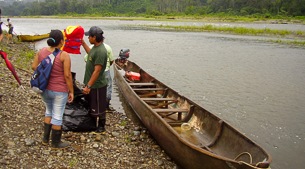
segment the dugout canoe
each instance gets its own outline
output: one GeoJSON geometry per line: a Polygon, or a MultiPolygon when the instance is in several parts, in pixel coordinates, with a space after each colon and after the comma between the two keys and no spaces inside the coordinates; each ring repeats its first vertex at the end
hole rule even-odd
{"type": "Polygon", "coordinates": [[[114,65],[114,74],[115,82],[125,99],[150,133],[158,143],[175,162],[179,167],[187,169],[263,169],[270,168],[272,158],[265,150],[226,122],[189,99],[181,95],[177,92],[155,78],[142,69],[136,63],[129,61],[122,63],[117,58],[114,65]],[[136,78],[128,78],[125,72],[133,73],[136,78]],[[139,80],[136,75],[141,75],[139,80]]]}
{"type": "Polygon", "coordinates": [[[47,34],[43,34],[29,35],[19,35],[17,36],[20,41],[25,42],[32,42],[41,40],[45,39],[49,37],[49,36],[48,32],[47,34]]]}

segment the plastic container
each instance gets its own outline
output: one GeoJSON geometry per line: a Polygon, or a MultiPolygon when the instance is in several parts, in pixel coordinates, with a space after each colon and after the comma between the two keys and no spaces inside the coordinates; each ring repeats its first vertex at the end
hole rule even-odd
{"type": "Polygon", "coordinates": [[[181,126],[181,130],[183,131],[187,131],[191,129],[191,127],[189,123],[183,123],[181,126]]]}
{"type": "Polygon", "coordinates": [[[129,80],[134,81],[139,81],[140,79],[140,73],[139,73],[128,71],[127,73],[126,71],[126,76],[129,80]]]}

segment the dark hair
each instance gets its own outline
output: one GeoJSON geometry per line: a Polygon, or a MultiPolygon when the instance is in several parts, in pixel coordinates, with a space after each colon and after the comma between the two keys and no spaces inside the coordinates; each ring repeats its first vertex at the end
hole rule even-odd
{"type": "Polygon", "coordinates": [[[104,38],[103,34],[97,34],[93,36],[96,36],[96,42],[98,42],[98,43],[104,40],[104,38]]]}
{"type": "Polygon", "coordinates": [[[63,36],[63,35],[62,31],[58,30],[51,30],[50,34],[49,35],[49,39],[47,40],[47,44],[52,47],[55,47],[59,45],[60,41],[64,39],[63,36]]]}

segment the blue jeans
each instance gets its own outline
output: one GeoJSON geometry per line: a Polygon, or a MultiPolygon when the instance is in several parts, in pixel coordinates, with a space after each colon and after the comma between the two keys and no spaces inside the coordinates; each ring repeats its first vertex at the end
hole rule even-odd
{"type": "Polygon", "coordinates": [[[108,82],[107,87],[107,95],[106,96],[107,100],[111,100],[112,88],[112,80],[110,72],[110,70],[106,71],[105,72],[105,76],[108,82]]]}
{"type": "Polygon", "coordinates": [[[49,90],[45,90],[41,95],[46,108],[45,117],[51,117],[51,124],[60,126],[62,125],[63,117],[64,112],[68,97],[68,93],[64,92],[57,92],[49,90]]]}

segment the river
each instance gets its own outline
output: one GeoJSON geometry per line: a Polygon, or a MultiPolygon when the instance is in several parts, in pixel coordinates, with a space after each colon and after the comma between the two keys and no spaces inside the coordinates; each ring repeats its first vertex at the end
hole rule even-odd
{"type": "MultiPolygon", "coordinates": [[[[105,42],[111,46],[116,57],[122,47],[131,49],[130,60],[135,62],[158,79],[226,121],[253,140],[269,152],[273,158],[271,169],[301,169],[305,168],[303,161],[305,156],[305,48],[291,46],[269,42],[260,37],[231,35],[216,33],[151,31],[153,30],[126,29],[125,25],[149,24],[172,24],[197,25],[208,24],[203,22],[169,22],[153,21],[74,19],[38,19],[12,18],[15,33],[22,34],[46,33],[53,29],[63,29],[71,25],[82,25],[87,31],[92,25],[100,26],[105,32],[105,42]]],[[[224,23],[227,25],[234,26],[234,25],[257,28],[265,27],[272,28],[305,31],[305,25],[277,24],[268,24],[254,23],[244,24],[224,23]]],[[[83,55],[72,55],[72,68],[77,74],[77,79],[81,81],[83,76],[84,66],[83,55]]],[[[112,103],[115,108],[121,109],[121,102],[117,90],[114,90],[112,103]]],[[[47,44],[44,40],[35,44],[37,49],[47,44]]],[[[215,23],[222,26],[223,23],[215,23]]]]}

